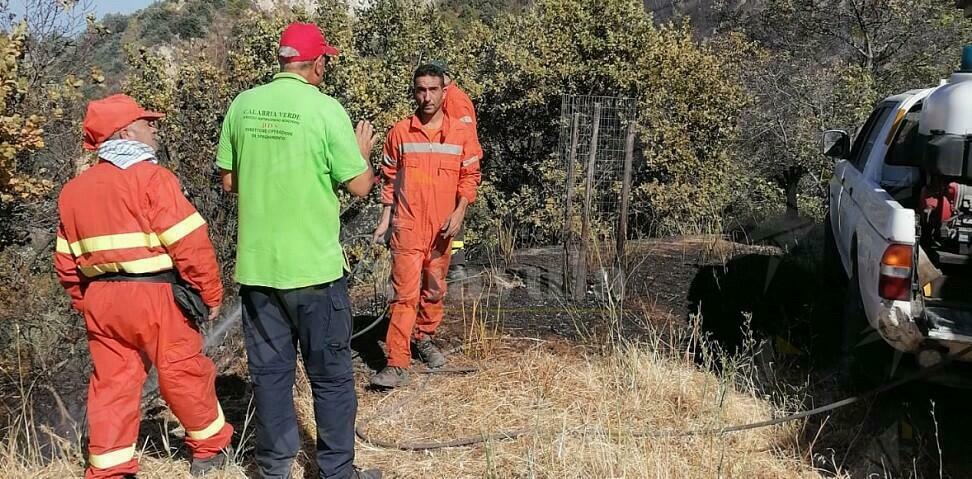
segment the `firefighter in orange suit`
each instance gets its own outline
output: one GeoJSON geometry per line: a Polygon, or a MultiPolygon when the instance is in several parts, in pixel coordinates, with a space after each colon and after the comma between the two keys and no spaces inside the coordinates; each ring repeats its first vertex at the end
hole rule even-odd
{"type": "MultiPolygon", "coordinates": [[[[474,106],[470,98],[452,79],[444,63],[435,63],[444,70],[445,92],[442,109],[445,115],[452,119],[467,124],[475,133],[477,130],[477,119],[474,106]]],[[[460,229],[451,242],[451,257],[448,277],[448,281],[460,281],[466,277],[465,262],[465,252],[464,229],[460,229]]]]}
{"type": "Polygon", "coordinates": [[[374,239],[379,242],[390,231],[394,296],[390,305],[390,324],[386,339],[389,365],[372,378],[372,384],[379,387],[396,387],[408,381],[407,370],[411,361],[410,341],[414,340],[418,352],[425,363],[434,368],[445,364],[446,358],[433,344],[432,337],[443,318],[443,302],[446,292],[446,276],[449,266],[451,240],[462,226],[467,206],[475,200],[477,187],[480,181],[480,160],[482,152],[474,129],[465,123],[451,118],[442,111],[445,89],[444,70],[432,64],[418,67],[413,77],[413,96],[418,107],[414,115],[397,123],[389,132],[384,148],[382,171],[383,184],[382,193],[383,212],[374,239]]]}
{"type": "Polygon", "coordinates": [[[456,84],[452,80],[450,76],[446,72],[445,79],[445,96],[443,104],[443,110],[447,116],[471,126],[474,131],[477,129],[477,119],[474,107],[471,98],[456,84]]]}
{"type": "Polygon", "coordinates": [[[124,94],[90,102],[84,121],[84,148],[98,151],[99,162],[63,186],[58,203],[60,219],[54,261],[59,281],[71,296],[73,307],[84,315],[93,368],[88,391],[89,461],[86,478],[133,477],[138,470],[136,455],[142,386],[151,363],[157,367],[161,394],[186,431],[186,442],[192,452],[191,472],[197,476],[224,464],[233,429],[225,420],[215,393],[215,366],[203,353],[203,337],[175,303],[172,283],[180,280],[196,290],[210,310],[209,320],[218,316],[223,293],[216,259],[204,219],[186,199],[174,174],[156,163],[155,121],[163,115],[145,110],[124,94]]]}

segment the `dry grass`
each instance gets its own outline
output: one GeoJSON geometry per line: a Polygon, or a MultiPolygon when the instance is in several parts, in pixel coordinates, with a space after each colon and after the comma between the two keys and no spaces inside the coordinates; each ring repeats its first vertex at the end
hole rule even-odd
{"type": "MultiPolygon", "coordinates": [[[[649,438],[640,435],[714,428],[763,420],[779,413],[776,406],[756,395],[753,357],[728,358],[719,375],[694,364],[690,351],[702,340],[690,331],[656,330],[648,343],[630,344],[611,333],[602,342],[579,346],[562,341],[515,339],[503,336],[501,295],[491,293],[503,286],[490,281],[483,294],[464,302],[463,327],[467,356],[453,355],[453,364],[477,366],[478,372],[467,374],[413,375],[412,385],[390,392],[364,391],[368,378],[359,374],[359,420],[374,439],[392,442],[443,441],[529,428],[531,432],[513,440],[491,441],[477,446],[417,452],[384,449],[359,442],[357,464],[367,467],[380,467],[388,478],[701,478],[724,477],[767,478],[818,477],[807,459],[813,451],[802,451],[800,423],[725,435],[649,438]]],[[[6,442],[0,445],[0,469],[4,478],[50,478],[77,477],[82,471],[84,454],[78,443],[50,440],[44,444],[56,444],[53,462],[40,459],[35,423],[26,416],[6,432],[6,442]]],[[[141,478],[189,478],[187,461],[156,451],[143,451],[141,478]]],[[[312,444],[314,431],[312,399],[306,378],[300,373],[297,388],[297,411],[305,438],[312,444]]],[[[601,315],[574,318],[590,324],[604,323],[611,332],[621,312],[609,295],[601,315]]],[[[295,464],[294,477],[317,477],[313,459],[302,451],[295,464]]],[[[235,466],[210,478],[246,477],[242,468],[235,466]]],[[[721,243],[714,242],[705,254],[724,255],[721,243]]],[[[223,369],[244,374],[244,368],[236,362],[223,369]]],[[[235,447],[243,452],[253,447],[246,439],[235,447]]]]}
{"type": "MultiPolygon", "coordinates": [[[[818,477],[797,452],[797,425],[793,425],[722,436],[652,439],[634,437],[636,432],[689,430],[749,422],[767,418],[773,413],[773,406],[733,387],[734,381],[704,371],[654,347],[622,347],[607,355],[590,355],[568,344],[505,340],[490,359],[477,362],[480,372],[466,375],[413,376],[412,385],[387,394],[360,390],[359,420],[367,421],[366,430],[377,439],[400,442],[453,439],[529,427],[536,431],[515,440],[493,442],[477,447],[421,452],[386,450],[359,443],[357,463],[384,469],[386,477],[399,478],[683,478],[738,477],[755,478],[818,477]]],[[[16,447],[7,447],[0,461],[4,478],[72,478],[81,473],[81,454],[68,446],[59,460],[42,467],[37,460],[16,455],[16,447]]],[[[159,459],[155,453],[142,457],[142,478],[188,477],[188,464],[182,459],[159,459]]],[[[303,380],[298,386],[298,411],[305,434],[313,430],[313,417],[309,389],[303,380]]],[[[313,467],[306,456],[300,455],[294,477],[308,477],[313,467]]],[[[214,478],[243,477],[243,471],[237,468],[209,476],[214,478]]]]}
{"type": "Polygon", "coordinates": [[[607,356],[554,353],[543,347],[513,348],[479,365],[482,371],[465,376],[443,375],[417,379],[410,387],[388,394],[362,393],[360,418],[368,421],[367,431],[377,439],[400,442],[453,439],[532,427],[536,432],[515,440],[493,442],[477,448],[462,448],[425,452],[388,451],[362,444],[357,455],[361,464],[382,467],[392,478],[512,477],[541,478],[747,477],[752,478],[817,477],[793,452],[797,430],[792,426],[717,437],[646,439],[633,437],[636,432],[686,430],[749,422],[768,418],[773,408],[769,404],[728,388],[726,382],[693,366],[663,358],[645,348],[629,347],[607,356]],[[393,410],[386,410],[405,396],[412,396],[403,406],[393,410]]]}
{"type": "Polygon", "coordinates": [[[768,452],[748,453],[783,446],[792,433],[768,431],[725,438],[699,438],[687,440],[643,440],[632,437],[632,431],[683,429],[765,418],[769,407],[735,393],[721,408],[713,401],[720,387],[717,379],[689,368],[656,362],[643,351],[631,350],[612,357],[569,358],[536,349],[484,364],[481,372],[470,376],[433,377],[418,395],[399,410],[384,412],[383,404],[416,389],[399,391],[386,398],[368,396],[363,399],[362,416],[366,418],[377,411],[384,413],[367,426],[372,435],[387,440],[424,440],[493,433],[523,427],[535,427],[537,433],[514,441],[497,442],[478,449],[448,450],[430,453],[405,453],[361,447],[360,463],[380,464],[394,477],[715,477],[721,475],[747,477],[799,477],[802,471],[798,461],[787,460],[768,452]]]}

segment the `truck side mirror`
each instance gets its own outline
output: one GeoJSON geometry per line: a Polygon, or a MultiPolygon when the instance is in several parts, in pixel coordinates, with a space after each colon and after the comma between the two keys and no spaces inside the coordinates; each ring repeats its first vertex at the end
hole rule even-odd
{"type": "Polygon", "coordinates": [[[847,132],[843,130],[828,130],[823,133],[822,144],[822,153],[826,156],[835,159],[846,159],[850,153],[850,139],[847,132]]]}

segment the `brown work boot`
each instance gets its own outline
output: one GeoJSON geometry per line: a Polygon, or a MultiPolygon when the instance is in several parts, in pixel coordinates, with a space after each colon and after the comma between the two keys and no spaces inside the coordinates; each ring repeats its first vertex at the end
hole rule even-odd
{"type": "Polygon", "coordinates": [[[371,384],[372,386],[384,388],[393,388],[406,385],[409,382],[408,371],[404,368],[388,366],[371,378],[371,384]]]}
{"type": "Polygon", "coordinates": [[[193,477],[201,477],[214,470],[222,469],[226,464],[231,463],[234,455],[233,447],[229,446],[214,456],[208,458],[200,459],[193,458],[191,462],[190,472],[193,477]]]}
{"type": "Polygon", "coordinates": [[[445,356],[428,336],[422,339],[416,340],[416,348],[422,361],[425,362],[428,367],[432,369],[438,368],[443,366],[448,362],[445,356]]]}

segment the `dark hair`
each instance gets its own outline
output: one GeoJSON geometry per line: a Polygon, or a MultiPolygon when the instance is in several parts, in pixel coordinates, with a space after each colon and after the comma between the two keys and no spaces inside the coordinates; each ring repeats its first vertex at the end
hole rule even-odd
{"type": "Polygon", "coordinates": [[[443,87],[445,84],[445,71],[441,66],[431,63],[427,64],[423,64],[416,69],[413,75],[413,85],[415,80],[421,77],[431,76],[438,77],[442,81],[443,87]]]}

